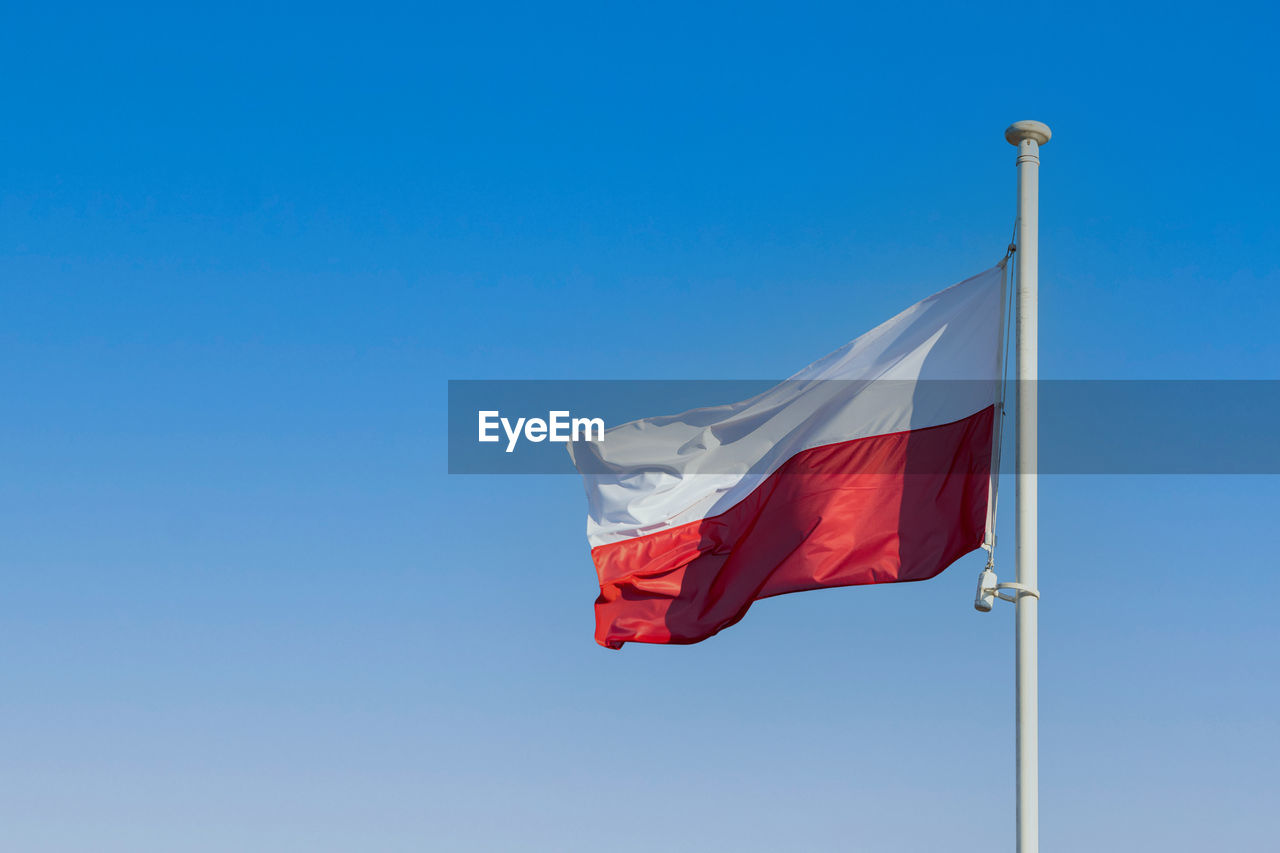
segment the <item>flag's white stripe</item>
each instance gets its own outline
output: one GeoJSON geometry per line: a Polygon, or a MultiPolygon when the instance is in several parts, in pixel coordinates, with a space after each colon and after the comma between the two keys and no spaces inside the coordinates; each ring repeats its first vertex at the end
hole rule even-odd
{"type": "Polygon", "coordinates": [[[854,439],[952,423],[984,409],[995,401],[998,381],[1003,269],[998,266],[925,299],[757,397],[738,403],[636,421],[607,430],[603,442],[574,444],[570,450],[586,479],[589,505],[588,536],[592,547],[632,538],[719,514],[743,499],[786,460],[804,450],[854,439]]]}

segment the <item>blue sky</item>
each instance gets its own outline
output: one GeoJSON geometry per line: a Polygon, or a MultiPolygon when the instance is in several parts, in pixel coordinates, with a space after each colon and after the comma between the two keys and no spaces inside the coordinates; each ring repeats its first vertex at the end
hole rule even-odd
{"type": "MultiPolygon", "coordinates": [[[[593,586],[580,484],[571,476],[463,477],[444,473],[447,379],[781,378],[920,298],[998,260],[1013,224],[1014,154],[1001,135],[1012,119],[1041,118],[1056,132],[1043,154],[1041,376],[1055,378],[1280,378],[1280,228],[1269,152],[1277,131],[1274,10],[1261,4],[813,5],[331,6],[227,3],[209,7],[38,4],[8,11],[1,56],[7,85],[0,165],[0,349],[6,416],[0,420],[0,635],[0,847],[17,850],[738,850],[1012,850],[1012,612],[973,613],[974,555],[930,583],[830,591],[770,599],[726,633],[696,647],[601,649],[591,641],[593,586]]],[[[1053,477],[1042,481],[1042,832],[1045,851],[1261,849],[1275,840],[1277,659],[1276,477],[1053,477]]]]}

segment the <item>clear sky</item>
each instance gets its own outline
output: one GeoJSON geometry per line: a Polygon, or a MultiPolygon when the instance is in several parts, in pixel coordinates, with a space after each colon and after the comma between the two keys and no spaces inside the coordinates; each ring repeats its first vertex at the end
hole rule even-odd
{"type": "MultiPolygon", "coordinates": [[[[572,476],[447,476],[444,440],[447,379],[781,378],[931,292],[988,266],[1002,255],[1014,217],[1014,152],[1001,135],[1012,119],[1041,118],[1056,132],[1043,154],[1041,376],[1057,378],[1280,378],[1275,7],[1265,4],[789,4],[484,5],[32,4],[7,9],[0,60],[6,82],[0,164],[0,556],[0,848],[16,851],[1012,851],[1012,609],[971,610],[977,555],[928,583],[807,593],[760,602],[741,624],[697,647],[600,649],[592,640],[595,580],[586,545],[582,485],[572,476]]],[[[1270,850],[1279,831],[1277,477],[1053,477],[1041,482],[1043,850],[1270,850]]]]}

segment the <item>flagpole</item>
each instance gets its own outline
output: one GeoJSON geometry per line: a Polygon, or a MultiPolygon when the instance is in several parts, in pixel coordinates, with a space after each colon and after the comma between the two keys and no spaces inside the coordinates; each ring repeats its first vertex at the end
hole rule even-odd
{"type": "Polygon", "coordinates": [[[1016,604],[1016,681],[1017,853],[1038,853],[1039,823],[1038,796],[1038,621],[1037,534],[1038,494],[1037,487],[1038,231],[1039,147],[1050,140],[1050,127],[1037,121],[1018,121],[1005,130],[1006,141],[1018,147],[1018,225],[1016,277],[1016,372],[1017,382],[1016,433],[1016,565],[1018,589],[1016,604]]]}

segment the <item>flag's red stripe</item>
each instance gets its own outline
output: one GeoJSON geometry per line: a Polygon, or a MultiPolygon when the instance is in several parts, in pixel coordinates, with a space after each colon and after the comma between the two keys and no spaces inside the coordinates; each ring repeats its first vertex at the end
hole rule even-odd
{"type": "Polygon", "coordinates": [[[596,605],[597,643],[616,649],[625,642],[690,643],[702,640],[739,621],[756,599],[792,592],[829,587],[927,579],[935,576],[960,556],[980,546],[984,535],[990,471],[993,407],[989,407],[967,418],[946,425],[858,439],[804,451],[791,458],[746,498],[719,515],[634,539],[598,546],[591,551],[602,585],[596,605]]]}

